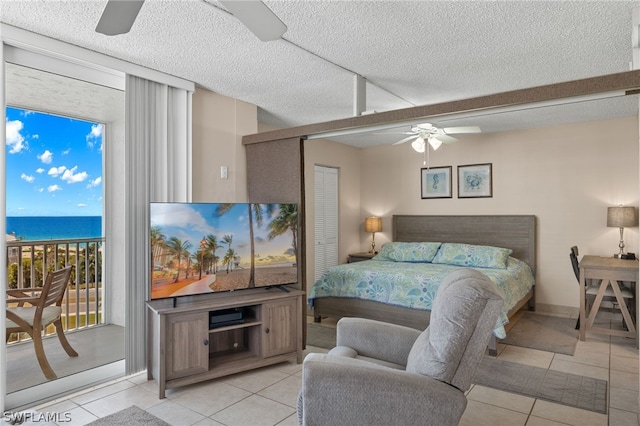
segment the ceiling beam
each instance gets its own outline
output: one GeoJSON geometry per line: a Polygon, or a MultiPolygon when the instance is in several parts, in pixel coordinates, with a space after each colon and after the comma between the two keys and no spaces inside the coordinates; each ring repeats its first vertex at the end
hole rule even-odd
{"type": "Polygon", "coordinates": [[[478,97],[430,105],[419,106],[336,120],[246,135],[242,139],[243,145],[289,138],[300,138],[305,139],[311,136],[340,132],[354,133],[363,132],[383,126],[388,127],[396,123],[400,125],[405,122],[418,121],[430,118],[462,113],[470,113],[512,107],[523,109],[529,104],[567,100],[578,97],[600,96],[605,97],[610,93],[637,94],[640,89],[640,69],[625,72],[510,91],[478,97]]]}

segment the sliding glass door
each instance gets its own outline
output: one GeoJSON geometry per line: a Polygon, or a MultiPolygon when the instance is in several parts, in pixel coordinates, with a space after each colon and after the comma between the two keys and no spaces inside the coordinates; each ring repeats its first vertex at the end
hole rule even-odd
{"type": "Polygon", "coordinates": [[[7,345],[5,371],[6,387],[5,409],[35,404],[54,395],[85,387],[107,379],[124,375],[124,280],[114,277],[112,265],[122,261],[113,258],[114,232],[124,203],[122,173],[124,166],[119,160],[124,144],[124,74],[119,81],[114,75],[39,55],[33,52],[5,45],[5,105],[7,116],[6,185],[23,185],[19,192],[4,189],[8,203],[1,213],[3,224],[10,218],[6,246],[15,256],[9,256],[8,286],[28,286],[45,276],[47,264],[73,264],[75,269],[63,308],[63,322],[68,330],[65,334],[79,356],[71,359],[62,351],[57,338],[45,339],[45,353],[58,378],[48,381],[38,367],[32,342],[14,333],[7,345]],[[81,223],[90,227],[77,233],[81,223]]]}
{"type": "MultiPolygon", "coordinates": [[[[103,171],[101,180],[103,200],[101,247],[86,248],[85,258],[100,258],[102,305],[101,322],[124,328],[124,360],[92,368],[89,374],[75,374],[6,395],[6,350],[0,352],[0,409],[34,405],[38,401],[51,399],[60,393],[86,387],[113,378],[142,371],[145,367],[145,302],[147,298],[149,258],[143,254],[148,248],[148,200],[167,201],[191,200],[191,98],[195,87],[193,83],[182,79],[0,23],[0,36],[3,42],[2,72],[18,65],[26,73],[37,73],[38,77],[21,81],[1,78],[0,97],[3,101],[3,114],[7,105],[101,123],[103,131],[102,138],[103,171]],[[159,97],[149,97],[130,88],[150,86],[159,97]],[[153,111],[163,111],[162,119],[153,111]],[[138,119],[154,117],[152,121],[138,119]]],[[[6,185],[3,179],[0,184],[0,222],[3,230],[6,220],[5,201],[6,185]]],[[[110,348],[110,337],[102,336],[94,340],[95,350],[100,352],[110,348]]],[[[7,242],[0,239],[0,251],[7,251],[7,242]]],[[[6,290],[6,280],[0,280],[0,290],[6,290]]],[[[5,263],[0,263],[0,272],[6,276],[5,263]]],[[[4,329],[5,319],[3,314],[0,318],[0,329],[4,329]]],[[[0,157],[0,163],[4,164],[6,150],[0,157]]],[[[73,250],[65,248],[61,250],[68,253],[73,250]]]]}

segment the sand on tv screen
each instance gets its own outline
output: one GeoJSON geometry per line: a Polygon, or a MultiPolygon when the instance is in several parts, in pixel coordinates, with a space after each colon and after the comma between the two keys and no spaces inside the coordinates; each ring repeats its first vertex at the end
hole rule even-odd
{"type": "Polygon", "coordinates": [[[151,299],[157,299],[297,283],[297,204],[217,203],[150,203],[150,229],[152,268],[151,299]]]}

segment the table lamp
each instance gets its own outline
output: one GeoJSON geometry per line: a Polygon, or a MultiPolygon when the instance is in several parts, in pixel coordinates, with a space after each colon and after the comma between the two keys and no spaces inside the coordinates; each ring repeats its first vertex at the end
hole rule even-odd
{"type": "Polygon", "coordinates": [[[634,227],[638,225],[638,219],[635,207],[625,207],[621,205],[616,207],[608,207],[607,216],[607,227],[619,227],[620,232],[619,253],[615,254],[614,257],[619,258],[623,258],[625,245],[623,239],[623,232],[625,227],[634,227]]]}
{"type": "Polygon", "coordinates": [[[375,232],[382,232],[382,225],[381,218],[375,216],[365,217],[365,232],[372,233],[372,239],[371,248],[369,251],[370,254],[376,254],[375,247],[375,232]]]}

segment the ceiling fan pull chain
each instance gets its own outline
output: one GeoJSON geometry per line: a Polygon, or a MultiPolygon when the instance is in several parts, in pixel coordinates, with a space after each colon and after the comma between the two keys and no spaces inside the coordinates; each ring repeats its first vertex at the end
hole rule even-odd
{"type": "Polygon", "coordinates": [[[423,159],[423,165],[425,165],[428,171],[429,167],[429,145],[427,144],[425,144],[425,149],[423,153],[424,158],[423,159]]]}

